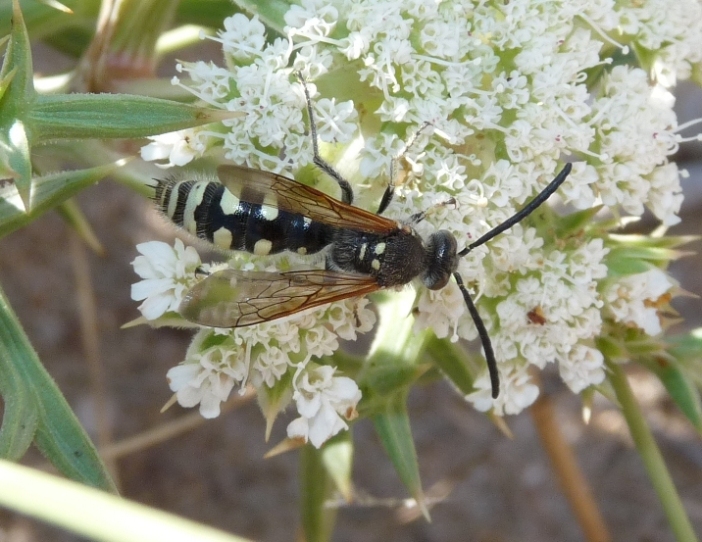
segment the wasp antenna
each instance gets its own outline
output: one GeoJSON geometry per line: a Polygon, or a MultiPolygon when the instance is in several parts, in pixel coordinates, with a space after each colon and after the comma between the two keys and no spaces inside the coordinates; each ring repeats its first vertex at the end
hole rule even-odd
{"type": "Polygon", "coordinates": [[[489,335],[473,301],[461,277],[458,273],[452,273],[459,287],[478,332],[484,351],[490,377],[492,392],[492,398],[495,399],[499,396],[499,389],[500,385],[499,378],[499,374],[494,353],[489,335]]]}
{"type": "Polygon", "coordinates": [[[508,229],[522,220],[534,211],[552,195],[560,186],[564,182],[571,171],[572,167],[572,163],[567,163],[555,178],[550,182],[548,186],[533,199],[522,209],[505,221],[485,234],[476,241],[457,254],[462,257],[466,255],[473,249],[484,244],[496,236],[508,229]]]}

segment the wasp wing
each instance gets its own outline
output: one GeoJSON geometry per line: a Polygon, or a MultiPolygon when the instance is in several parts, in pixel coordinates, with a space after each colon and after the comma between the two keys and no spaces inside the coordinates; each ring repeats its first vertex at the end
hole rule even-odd
{"type": "Polygon", "coordinates": [[[194,286],[187,294],[179,308],[180,313],[185,319],[203,325],[214,327],[241,327],[273,320],[328,303],[367,294],[381,288],[370,276],[347,274],[316,270],[285,272],[252,272],[227,269],[212,274],[194,286]]]}
{"type": "Polygon", "coordinates": [[[277,174],[233,165],[222,165],[217,168],[218,176],[223,185],[238,198],[249,203],[270,205],[284,211],[302,215],[319,222],[340,228],[372,233],[387,234],[398,230],[397,222],[342,202],[325,194],[318,190],[277,174]]]}

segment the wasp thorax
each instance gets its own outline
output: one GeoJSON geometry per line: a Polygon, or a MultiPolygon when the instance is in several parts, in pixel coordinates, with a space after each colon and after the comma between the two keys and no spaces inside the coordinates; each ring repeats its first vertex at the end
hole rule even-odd
{"type": "Polygon", "coordinates": [[[454,236],[449,232],[445,230],[440,230],[430,236],[426,246],[426,270],[421,277],[422,281],[427,288],[435,290],[441,289],[447,284],[458,265],[457,242],[454,236]]]}

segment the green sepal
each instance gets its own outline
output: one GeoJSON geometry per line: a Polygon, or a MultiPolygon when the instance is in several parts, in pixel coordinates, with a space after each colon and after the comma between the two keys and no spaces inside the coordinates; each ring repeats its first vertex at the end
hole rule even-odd
{"type": "Polygon", "coordinates": [[[426,343],[427,352],[441,372],[458,391],[464,395],[468,394],[474,391],[474,365],[466,351],[457,344],[452,342],[448,339],[439,339],[432,335],[428,339],[426,343]]]}
{"type": "Polygon", "coordinates": [[[70,198],[83,189],[97,182],[117,169],[119,165],[113,164],[107,165],[83,170],[78,170],[47,175],[35,178],[32,184],[31,203],[30,211],[25,213],[24,204],[21,200],[17,185],[10,182],[0,189],[0,238],[13,231],[31,222],[42,214],[70,198]]]}
{"type": "Polygon", "coordinates": [[[667,381],[663,382],[678,406],[699,432],[702,432],[702,416],[700,402],[700,393],[699,389],[702,384],[702,373],[699,362],[702,358],[702,328],[698,328],[687,334],[668,338],[669,345],[668,352],[674,359],[675,363],[671,364],[680,376],[670,376],[670,389],[667,381]],[[675,391],[670,390],[674,387],[675,391]]]}
{"type": "MultiPolygon", "coordinates": [[[[16,189],[17,194],[20,198],[22,209],[31,208],[31,192],[32,172],[28,134],[24,123],[15,118],[12,127],[6,130],[4,126],[0,126],[0,154],[3,154],[2,161],[2,168],[13,181],[13,185],[16,189]]],[[[0,101],[0,116],[4,115],[4,109],[0,101]]]]}
{"type": "Polygon", "coordinates": [[[656,237],[636,235],[625,235],[609,234],[606,243],[611,252],[605,257],[610,276],[624,276],[646,272],[653,266],[664,268],[672,261],[688,254],[688,252],[676,250],[677,247],[696,240],[698,236],[670,236],[656,237]]]}
{"type": "Polygon", "coordinates": [[[273,425],[279,413],[287,407],[291,400],[292,396],[292,380],[294,373],[294,368],[282,375],[275,383],[273,387],[263,386],[259,388],[257,395],[257,401],[266,421],[266,429],[265,436],[267,442],[269,440],[273,425]]]}
{"type": "Polygon", "coordinates": [[[270,0],[263,2],[256,0],[234,0],[233,3],[243,11],[251,15],[257,15],[263,24],[268,28],[275,31],[282,36],[286,25],[284,16],[292,6],[298,3],[284,0],[270,0]]]}
{"type": "Polygon", "coordinates": [[[176,15],[176,26],[181,25],[195,25],[213,28],[220,28],[224,19],[239,11],[230,0],[206,0],[206,9],[203,0],[181,0],[178,4],[176,15]]]}
{"type": "Polygon", "coordinates": [[[401,480],[422,511],[424,516],[429,520],[429,512],[425,505],[416,451],[412,435],[409,417],[406,407],[406,390],[395,394],[386,398],[383,411],[371,417],[378,435],[401,480]]]}
{"type": "Polygon", "coordinates": [[[351,502],[353,497],[353,489],[351,479],[353,463],[353,443],[351,433],[351,427],[346,431],[342,431],[325,443],[322,449],[322,461],[335,487],[341,494],[346,502],[351,502]]]}
{"type": "Polygon", "coordinates": [[[562,239],[568,237],[588,228],[588,226],[592,226],[594,218],[603,206],[600,205],[564,216],[559,219],[556,226],[556,233],[552,236],[558,239],[562,239]]]}
{"type": "Polygon", "coordinates": [[[37,447],[56,468],[69,478],[116,493],[116,488],[93,445],[49,374],[44,369],[2,291],[0,290],[0,378],[0,388],[11,410],[3,420],[0,449],[14,459],[28,445],[29,431],[36,428],[33,434],[37,447]],[[26,425],[17,425],[23,423],[19,415],[25,416],[26,425]]]}
{"type": "MultiPolygon", "coordinates": [[[[674,357],[687,365],[696,365],[702,358],[702,327],[693,330],[687,334],[670,337],[668,340],[671,345],[669,351],[674,357]]],[[[702,385],[702,373],[699,373],[698,384],[702,385]]]]}
{"type": "Polygon", "coordinates": [[[211,123],[238,116],[237,112],[210,109],[152,97],[121,94],[61,94],[38,96],[34,105],[28,113],[33,143],[65,138],[76,139],[139,138],[211,123]]]}
{"type": "Polygon", "coordinates": [[[616,362],[628,360],[628,352],[620,340],[616,340],[605,334],[596,339],[596,345],[598,350],[606,357],[616,362]]]}
{"type": "Polygon", "coordinates": [[[702,405],[699,391],[676,359],[665,356],[659,356],[652,358],[648,358],[645,364],[648,369],[659,378],[673,400],[680,410],[694,426],[698,433],[702,434],[702,405]]]}
{"type": "Polygon", "coordinates": [[[337,514],[336,509],[324,505],[330,497],[334,486],[324,463],[324,449],[317,449],[308,443],[300,450],[300,465],[299,469],[301,520],[305,542],[325,542],[330,540],[337,514]]]}
{"type": "Polygon", "coordinates": [[[652,235],[626,234],[607,234],[608,244],[615,246],[649,248],[672,249],[698,240],[701,236],[693,235],[686,235],[672,236],[653,233],[652,235]]]}
{"type": "Polygon", "coordinates": [[[21,107],[34,95],[33,78],[33,67],[31,53],[31,45],[18,0],[13,0],[12,5],[11,30],[6,52],[0,74],[0,79],[5,80],[10,72],[15,71],[12,81],[4,98],[10,101],[12,107],[21,107]]]}

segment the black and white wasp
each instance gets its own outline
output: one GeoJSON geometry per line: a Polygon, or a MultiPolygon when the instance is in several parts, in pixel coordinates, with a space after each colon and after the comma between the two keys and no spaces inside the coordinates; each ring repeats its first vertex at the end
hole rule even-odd
{"type": "Polygon", "coordinates": [[[353,192],[349,183],[319,156],[312,104],[305,88],[315,164],[338,183],[342,193],[341,201],[280,175],[233,165],[222,165],[217,170],[219,181],[157,180],[155,200],[161,211],[177,225],[220,248],[263,256],[288,251],[303,255],[325,251],[325,269],[282,272],[251,272],[228,269],[213,273],[189,290],[180,307],[180,313],[187,320],[211,327],[241,327],[281,318],[310,308],[392,287],[405,285],[418,277],[428,289],[443,289],[453,274],[480,336],[490,374],[493,399],[499,395],[499,376],[489,334],[457,270],[459,259],[527,217],[554,193],[572,170],[568,163],[550,184],[520,211],[460,251],[454,236],[446,230],[437,231],[424,241],[412,226],[424,218],[424,212],[411,216],[407,221],[398,221],[381,216],[393,198],[394,184],[388,186],[376,214],[353,206],[353,192]]]}

